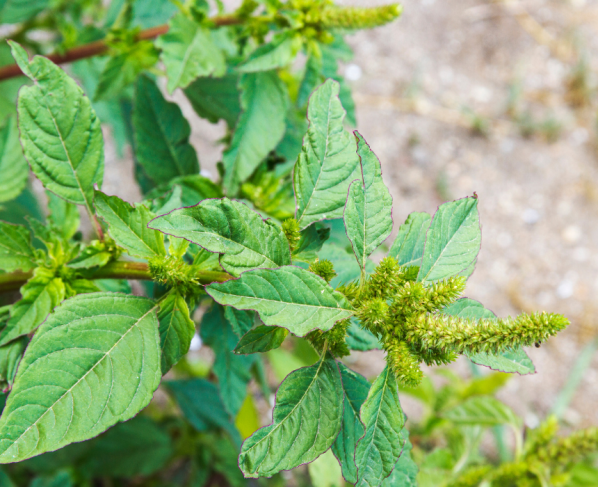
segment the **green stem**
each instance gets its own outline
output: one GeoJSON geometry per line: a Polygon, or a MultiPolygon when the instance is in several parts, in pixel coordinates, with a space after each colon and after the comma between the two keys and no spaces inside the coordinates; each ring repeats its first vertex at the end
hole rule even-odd
{"type": "MultiPolygon", "coordinates": [[[[101,268],[92,270],[82,270],[81,277],[89,280],[100,279],[116,279],[139,280],[152,280],[148,264],[143,262],[133,262],[117,261],[112,262],[101,268]]],[[[0,293],[16,291],[33,276],[33,272],[26,272],[18,271],[12,273],[0,274],[0,293]]],[[[224,272],[216,271],[209,271],[199,270],[195,276],[200,283],[205,285],[215,282],[223,282],[229,280],[232,276],[224,272]]]]}

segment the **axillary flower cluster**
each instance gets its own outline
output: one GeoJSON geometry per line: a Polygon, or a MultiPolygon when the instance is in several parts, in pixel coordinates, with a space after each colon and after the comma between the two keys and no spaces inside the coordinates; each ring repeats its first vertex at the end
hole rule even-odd
{"type": "MultiPolygon", "coordinates": [[[[342,286],[337,289],[351,301],[360,324],[379,338],[387,355],[387,361],[400,382],[411,387],[418,385],[424,376],[419,364],[436,365],[447,364],[455,360],[459,354],[484,352],[495,354],[522,346],[528,346],[542,342],[568,326],[569,321],[560,314],[545,313],[523,314],[515,318],[474,320],[445,314],[442,310],[457,300],[464,291],[466,281],[465,277],[454,277],[434,283],[417,282],[418,266],[400,266],[395,258],[385,257],[372,274],[361,282],[342,286]]],[[[328,339],[328,349],[334,354],[344,355],[349,350],[338,343],[341,332],[347,329],[349,323],[339,322],[331,331],[318,334],[318,342],[328,339]]]]}

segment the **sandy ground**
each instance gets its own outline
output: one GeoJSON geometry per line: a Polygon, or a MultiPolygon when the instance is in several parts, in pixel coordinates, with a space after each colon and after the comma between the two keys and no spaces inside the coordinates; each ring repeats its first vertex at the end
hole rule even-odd
{"type": "MultiPolygon", "coordinates": [[[[402,20],[385,27],[349,37],[356,58],[342,69],[353,85],[357,109],[358,128],[382,160],[384,176],[394,198],[395,232],[411,211],[433,211],[444,201],[478,193],[484,241],[475,273],[468,283],[466,295],[478,300],[501,316],[537,309],[562,313],[571,318],[572,326],[558,337],[529,352],[539,371],[534,376],[514,376],[499,396],[534,426],[550,409],[554,399],[565,383],[580,351],[598,331],[598,175],[594,126],[596,109],[590,95],[587,106],[575,110],[566,102],[572,93],[566,89],[578,53],[585,55],[591,69],[598,39],[592,33],[598,23],[598,2],[531,0],[506,6],[477,0],[405,0],[402,20]],[[536,131],[529,139],[521,136],[522,125],[513,114],[528,112],[536,119],[536,131]],[[490,128],[486,136],[476,135],[470,128],[476,115],[490,128]],[[530,29],[530,18],[541,25],[540,31],[530,29]],[[547,142],[559,126],[557,141],[547,142]],[[568,52],[569,41],[576,49],[568,52]]],[[[595,357],[564,417],[573,426],[598,425],[598,361],[595,357]]],[[[180,94],[175,97],[183,102],[183,111],[193,125],[192,141],[199,153],[203,170],[212,175],[221,150],[213,144],[225,131],[198,118],[180,94]]],[[[133,168],[130,159],[118,159],[113,150],[108,150],[105,191],[136,201],[140,197],[128,183],[133,168]]],[[[382,368],[381,356],[373,353],[355,356],[359,369],[372,376],[382,368]]],[[[417,404],[405,400],[407,414],[417,416],[417,404]]],[[[463,360],[454,366],[465,374],[469,371],[463,360]]],[[[381,1],[340,2],[373,6],[381,1]]]]}

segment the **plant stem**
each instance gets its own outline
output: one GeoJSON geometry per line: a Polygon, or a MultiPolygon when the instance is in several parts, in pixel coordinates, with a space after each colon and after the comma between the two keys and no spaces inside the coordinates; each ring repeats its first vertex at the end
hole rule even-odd
{"type": "MultiPolygon", "coordinates": [[[[105,40],[99,40],[91,43],[76,47],[62,54],[59,53],[45,56],[56,64],[64,64],[106,53],[109,47],[105,40]]],[[[138,34],[137,39],[139,41],[152,39],[164,34],[168,31],[169,26],[166,24],[150,28],[142,31],[138,34]]],[[[22,75],[22,72],[16,64],[0,67],[0,81],[8,79],[22,75]]],[[[217,26],[225,26],[238,24],[243,21],[234,15],[212,17],[211,21],[217,26]]]]}
{"type": "MultiPolygon", "coordinates": [[[[82,270],[81,277],[89,280],[100,279],[116,279],[139,280],[152,280],[148,265],[147,263],[139,262],[133,262],[118,261],[112,262],[101,268],[94,270],[82,270]]],[[[19,271],[0,275],[0,293],[12,292],[17,290],[33,276],[33,272],[24,272],[19,271]]],[[[229,280],[232,276],[224,272],[214,271],[207,271],[199,270],[195,276],[200,283],[205,285],[215,282],[223,282],[229,280]]]]}

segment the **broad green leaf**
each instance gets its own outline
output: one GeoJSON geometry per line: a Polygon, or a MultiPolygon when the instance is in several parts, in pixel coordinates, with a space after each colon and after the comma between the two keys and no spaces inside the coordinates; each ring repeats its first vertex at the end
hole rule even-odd
{"type": "Polygon", "coordinates": [[[342,468],[343,477],[349,482],[354,484],[357,480],[357,467],[355,463],[355,451],[357,443],[366,431],[360,419],[360,410],[368,395],[370,384],[364,377],[351,370],[341,363],[339,363],[345,399],[342,428],[332,447],[332,451],[338,460],[342,468]]]}
{"type": "Polygon", "coordinates": [[[251,394],[247,394],[245,399],[235,419],[235,425],[239,431],[243,439],[249,438],[260,426],[260,419],[258,410],[251,394]]]}
{"type": "Polygon", "coordinates": [[[312,225],[301,232],[301,237],[297,247],[292,254],[292,260],[309,263],[313,263],[318,257],[318,253],[322,248],[323,244],[328,240],[330,233],[330,228],[325,228],[317,229],[316,225],[312,225]]]}
{"type": "Polygon", "coordinates": [[[460,275],[467,277],[471,275],[481,244],[481,235],[477,205],[478,203],[477,197],[468,197],[441,205],[434,216],[427,234],[422,262],[418,276],[418,281],[427,282],[432,282],[460,275]]]}
{"type": "Polygon", "coordinates": [[[364,274],[367,260],[372,253],[391,233],[393,224],[392,217],[392,197],[383,181],[380,162],[367,143],[359,133],[355,131],[355,136],[357,140],[357,153],[360,159],[361,177],[350,185],[343,218],[347,233],[352,245],[358,263],[364,274]]]}
{"type": "Polygon", "coordinates": [[[467,357],[476,364],[488,367],[494,370],[509,373],[517,373],[521,375],[532,374],[536,372],[534,364],[522,348],[505,351],[495,355],[483,352],[472,354],[467,354],[467,357]]]}
{"type": "Polygon", "coordinates": [[[162,469],[171,458],[174,452],[172,442],[168,433],[149,417],[137,416],[129,421],[116,425],[94,441],[84,460],[79,467],[80,471],[87,477],[104,477],[108,476],[121,477],[148,476],[162,469]]]}
{"type": "Polygon", "coordinates": [[[402,453],[391,474],[382,482],[381,487],[417,487],[417,483],[418,467],[412,459],[410,452],[412,448],[412,445],[408,437],[409,435],[407,430],[403,428],[401,435],[405,441],[402,453]]]}
{"type": "Polygon", "coordinates": [[[161,354],[161,369],[163,374],[169,371],[171,367],[179,361],[181,357],[187,353],[192,339],[195,332],[195,325],[189,315],[189,309],[185,300],[180,294],[174,292],[170,294],[159,303],[160,307],[158,314],[161,354]]]}
{"type": "Polygon", "coordinates": [[[225,171],[223,185],[229,195],[233,195],[237,193],[241,183],[248,179],[263,160],[277,145],[284,135],[285,129],[285,119],[288,102],[288,96],[285,85],[274,71],[242,74],[239,83],[241,94],[241,104],[242,112],[238,120],[230,146],[223,154],[223,163],[225,171]]]}
{"type": "Polygon", "coordinates": [[[88,269],[94,267],[102,267],[108,263],[113,258],[113,254],[107,250],[104,244],[96,241],[89,246],[83,249],[81,253],[74,259],[68,262],[68,267],[75,269],[88,269]]]}
{"type": "Polygon", "coordinates": [[[303,336],[316,328],[326,332],[338,321],[351,316],[351,306],[344,296],[330,287],[323,279],[303,269],[293,266],[286,266],[276,269],[259,269],[243,273],[240,278],[221,283],[213,283],[205,289],[217,302],[240,309],[251,309],[257,311],[265,325],[284,327],[297,336],[303,336]]]}
{"type": "Polygon", "coordinates": [[[265,326],[263,325],[247,332],[241,339],[234,350],[235,353],[240,354],[250,354],[260,352],[266,352],[270,350],[278,348],[282,343],[288,334],[288,330],[284,328],[272,326],[265,326]]]}
{"type": "Polygon", "coordinates": [[[343,487],[345,484],[341,472],[341,468],[335,460],[334,456],[331,450],[329,450],[308,465],[308,470],[313,487],[343,487]]]}
{"type": "Polygon", "coordinates": [[[213,370],[218,380],[220,393],[226,408],[234,418],[237,414],[247,394],[247,386],[251,378],[250,369],[255,359],[250,356],[240,356],[232,353],[239,339],[234,333],[230,323],[225,319],[224,308],[215,303],[208,312],[204,314],[200,328],[200,335],[204,343],[210,347],[215,352],[215,359],[213,370]]]}
{"type": "MultiPolygon", "coordinates": [[[[533,363],[522,348],[516,348],[518,349],[508,350],[495,355],[485,352],[481,352],[473,354],[466,354],[471,361],[479,365],[486,366],[494,370],[509,373],[518,373],[522,375],[535,373],[535,367],[533,363]]],[[[443,313],[464,318],[479,319],[491,319],[497,317],[492,311],[484,308],[482,304],[472,299],[464,298],[459,300],[442,310],[443,313]]]]}
{"type": "Polygon", "coordinates": [[[422,259],[426,240],[426,233],[430,225],[431,220],[431,216],[426,213],[413,212],[408,217],[404,224],[400,226],[398,234],[392,245],[388,255],[395,258],[401,266],[421,266],[422,259]]]}
{"type": "Polygon", "coordinates": [[[217,185],[207,178],[198,174],[183,176],[174,178],[164,185],[159,186],[150,191],[146,196],[149,200],[161,196],[167,191],[178,186],[181,188],[181,198],[182,206],[193,206],[205,199],[216,198],[221,198],[223,195],[222,191],[217,185]]]}
{"type": "Polygon", "coordinates": [[[20,145],[16,118],[11,117],[4,126],[0,130],[0,202],[9,201],[17,197],[25,188],[27,184],[29,169],[20,145]]]}
{"type": "Polygon", "coordinates": [[[198,78],[183,91],[196,113],[201,117],[206,119],[213,123],[217,123],[221,119],[225,120],[229,128],[233,129],[241,112],[240,98],[240,94],[238,86],[238,75],[234,74],[228,74],[220,78],[198,78]]]}
{"type": "MultiPolygon", "coordinates": [[[[35,194],[30,187],[26,187],[26,189],[15,199],[10,202],[0,203],[0,220],[10,223],[21,225],[28,224],[26,217],[32,217],[40,220],[44,220],[44,214],[41,209],[40,205],[35,194]]],[[[2,251],[0,249],[0,256],[2,251]]],[[[0,263],[2,258],[0,257],[0,263]]]]}
{"type": "Polygon", "coordinates": [[[168,90],[171,94],[176,88],[185,88],[194,80],[199,77],[213,76],[218,77],[223,75],[226,70],[226,62],[223,54],[211,39],[210,29],[191,20],[184,13],[179,13],[170,20],[168,32],[157,39],[156,46],[162,50],[161,58],[166,68],[168,79],[168,90]]]}
{"type": "Polygon", "coordinates": [[[35,252],[31,242],[31,235],[28,229],[19,225],[15,225],[0,221],[0,269],[9,272],[17,270],[28,271],[34,267],[35,258],[35,252]]]}
{"type": "Polygon", "coordinates": [[[469,399],[463,403],[445,412],[443,416],[458,425],[488,426],[503,425],[508,425],[518,428],[521,424],[521,420],[509,407],[493,397],[489,396],[477,396],[469,399]]]}
{"type": "Polygon", "coordinates": [[[180,209],[155,219],[148,226],[169,235],[187,239],[211,252],[217,252],[223,254],[219,260],[225,270],[235,276],[246,270],[261,267],[277,267],[290,264],[290,253],[287,240],[280,226],[270,220],[265,221],[256,213],[240,202],[225,198],[218,200],[207,200],[193,207],[180,209]]]}
{"type": "Polygon", "coordinates": [[[311,366],[296,370],[284,380],[277,391],[272,424],[258,430],[243,443],[239,459],[239,466],[246,477],[271,476],[278,472],[291,469],[299,465],[310,462],[330,448],[341,428],[343,409],[343,395],[341,377],[334,359],[326,358],[311,366]]]}
{"type": "Polygon", "coordinates": [[[307,104],[310,96],[314,89],[323,82],[322,69],[322,57],[313,54],[309,56],[306,63],[304,75],[300,85],[297,97],[297,107],[305,107],[307,104]]]}
{"type": "Polygon", "coordinates": [[[338,60],[346,61],[352,59],[352,53],[351,49],[338,34],[332,44],[320,44],[322,55],[322,75],[324,79],[332,79],[339,83],[339,98],[343,106],[347,113],[346,118],[347,124],[351,126],[357,126],[356,122],[355,103],[353,99],[350,86],[347,82],[344,77],[338,74],[338,60]]]}
{"type": "Polygon", "coordinates": [[[142,205],[135,207],[115,196],[108,196],[99,191],[95,192],[95,205],[98,215],[107,223],[109,234],[119,246],[123,247],[130,255],[147,259],[166,255],[163,233],[150,229],[147,225],[156,216],[142,205]]]}
{"type": "Polygon", "coordinates": [[[65,299],[66,293],[65,285],[61,278],[54,277],[54,271],[41,267],[36,269],[34,275],[21,289],[22,299],[15,304],[11,311],[11,317],[7,325],[0,333],[0,347],[21,336],[31,333],[42,323],[55,307],[65,299]]]}
{"type": "Polygon", "coordinates": [[[48,208],[50,212],[48,219],[63,238],[67,240],[73,237],[79,228],[80,220],[79,210],[76,205],[68,202],[49,191],[46,192],[48,199],[48,208]]]}
{"type": "Polygon", "coordinates": [[[255,51],[250,54],[247,60],[238,67],[239,71],[246,73],[272,70],[284,67],[291,63],[297,53],[301,48],[302,42],[301,37],[293,31],[286,31],[275,35],[271,41],[258,47],[255,51]]]}
{"type": "MultiPolygon", "coordinates": [[[[294,106],[290,106],[287,112],[286,119],[286,132],[274,151],[287,161],[274,167],[274,172],[277,177],[285,177],[291,174],[302,147],[303,143],[303,138],[307,131],[308,123],[303,109],[298,109],[294,106]]],[[[293,214],[295,210],[293,200],[293,214]]]]}
{"type": "Polygon", "coordinates": [[[117,54],[109,58],[99,76],[97,85],[94,96],[94,102],[112,100],[122,97],[125,90],[128,86],[132,84],[143,71],[154,66],[158,60],[158,52],[151,41],[136,40],[138,41],[128,46],[126,51],[117,54]]]}
{"type": "Polygon", "coordinates": [[[244,335],[253,327],[255,320],[255,313],[252,311],[238,310],[231,307],[225,307],[224,313],[227,320],[231,325],[234,332],[239,338],[244,335]]]}
{"type": "Polygon", "coordinates": [[[347,331],[346,342],[351,350],[366,351],[377,349],[382,349],[382,345],[377,337],[370,332],[359,325],[355,318],[351,318],[351,324],[347,331]]]}
{"type": "Polygon", "coordinates": [[[232,423],[232,419],[228,413],[219,394],[217,387],[213,384],[203,379],[186,379],[188,380],[167,381],[165,384],[166,388],[171,392],[185,417],[197,431],[206,431],[210,429],[219,428],[225,430],[237,444],[241,444],[241,439],[237,430],[232,423]]]}
{"type": "Polygon", "coordinates": [[[65,72],[46,58],[37,55],[29,62],[26,52],[18,44],[10,42],[16,60],[24,74],[34,81],[33,85],[23,87],[19,93],[18,105],[20,137],[23,150],[32,170],[46,188],[72,203],[85,205],[89,213],[92,214],[93,186],[102,184],[104,167],[104,157],[103,140],[100,123],[88,99],[73,79],[67,76],[65,72]]]}
{"type": "MultiPolygon", "coordinates": [[[[348,250],[332,242],[326,242],[318,254],[319,260],[330,260],[333,264],[334,268],[337,273],[336,277],[332,279],[330,283],[333,287],[350,282],[359,278],[361,274],[361,271],[352,252],[350,245],[348,250]]],[[[370,260],[366,260],[366,270],[371,273],[376,265],[370,260]]]]}
{"type": "Polygon", "coordinates": [[[132,121],[135,132],[135,150],[138,161],[146,175],[156,185],[167,184],[171,179],[181,176],[199,173],[199,164],[195,149],[189,144],[190,127],[177,104],[166,101],[155,83],[146,76],[140,76],[136,84],[133,115],[132,121]]]}
{"type": "Polygon", "coordinates": [[[17,369],[26,347],[29,341],[29,337],[22,337],[20,338],[0,347],[0,387],[4,390],[13,385],[14,379],[17,369]]]}
{"type": "Polygon", "coordinates": [[[39,329],[28,347],[19,367],[12,391],[0,420],[0,463],[17,462],[44,452],[58,449],[70,443],[92,438],[116,423],[131,418],[149,403],[161,377],[158,327],[155,304],[147,298],[113,293],[82,294],[66,301],[54,311],[39,329]]]}
{"type": "Polygon", "coordinates": [[[400,405],[396,378],[387,365],[371,387],[368,396],[361,409],[361,420],[365,427],[365,436],[358,442],[355,455],[355,460],[358,472],[358,479],[356,486],[379,486],[385,478],[389,476],[401,454],[404,446],[404,440],[401,435],[406,418],[400,405]]]}
{"type": "Polygon", "coordinates": [[[0,2],[0,24],[13,24],[29,20],[42,11],[48,6],[50,0],[4,0],[0,2]]]}
{"type": "Polygon", "coordinates": [[[149,206],[150,210],[158,216],[166,214],[176,209],[183,207],[182,198],[182,189],[180,185],[175,185],[163,195],[153,200],[149,206]]]}
{"type": "Polygon", "coordinates": [[[297,206],[296,217],[302,229],[317,221],[342,217],[350,183],[361,176],[359,161],[352,138],[343,126],[345,112],[338,97],[339,91],[339,84],[332,80],[328,80],[311,95],[308,110],[309,128],[304,140],[302,149],[294,169],[294,188],[297,206]]]}

